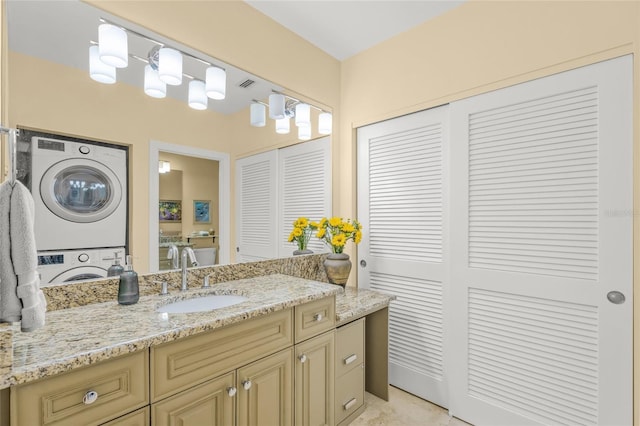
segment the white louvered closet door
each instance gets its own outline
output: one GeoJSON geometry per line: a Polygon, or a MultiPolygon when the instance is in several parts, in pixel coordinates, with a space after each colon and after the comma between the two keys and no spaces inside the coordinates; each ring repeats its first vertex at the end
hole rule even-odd
{"type": "Polygon", "coordinates": [[[387,292],[398,296],[390,306],[389,335],[389,375],[390,383],[442,406],[448,406],[446,379],[443,364],[443,344],[444,340],[443,315],[446,296],[448,259],[446,239],[447,225],[446,177],[443,173],[447,149],[448,107],[444,106],[360,128],[357,132],[358,178],[358,216],[364,227],[363,239],[358,250],[359,286],[387,292]]]}
{"type": "Polygon", "coordinates": [[[273,150],[236,161],[236,262],[246,262],[274,258],[277,251],[277,151],[273,150]]]}
{"type": "MultiPolygon", "coordinates": [[[[318,139],[278,150],[278,157],[279,171],[278,175],[280,199],[278,219],[280,223],[279,229],[279,257],[289,257],[298,246],[294,243],[287,242],[289,235],[293,228],[293,222],[299,217],[307,217],[312,221],[318,221],[323,217],[331,216],[331,185],[332,181],[331,172],[330,143],[329,137],[318,139]]],[[[320,240],[312,236],[307,247],[315,253],[327,252],[327,248],[320,240]]]]}
{"type": "Polygon", "coordinates": [[[451,221],[452,239],[451,362],[447,364],[451,379],[450,413],[478,425],[564,424],[569,425],[628,425],[632,423],[632,176],[632,58],[623,57],[488,93],[451,104],[452,139],[451,221]],[[626,302],[617,305],[608,300],[608,292],[618,291],[626,295],[626,302]]]}

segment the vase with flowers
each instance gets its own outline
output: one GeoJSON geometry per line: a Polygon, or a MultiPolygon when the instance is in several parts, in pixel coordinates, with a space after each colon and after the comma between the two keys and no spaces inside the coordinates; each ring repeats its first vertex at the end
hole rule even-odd
{"type": "Polygon", "coordinates": [[[343,253],[346,243],[351,239],[356,245],[361,241],[362,235],[362,226],[357,220],[345,219],[338,217],[333,217],[329,219],[323,217],[320,222],[312,222],[311,227],[317,230],[316,237],[320,239],[331,248],[331,252],[324,261],[324,266],[329,282],[345,287],[352,265],[348,254],[343,253]]]}
{"type": "Polygon", "coordinates": [[[307,248],[310,239],[313,231],[311,224],[308,218],[304,217],[300,217],[293,222],[293,229],[289,235],[288,242],[295,242],[298,248],[293,253],[293,255],[311,254],[313,252],[307,248]]]}

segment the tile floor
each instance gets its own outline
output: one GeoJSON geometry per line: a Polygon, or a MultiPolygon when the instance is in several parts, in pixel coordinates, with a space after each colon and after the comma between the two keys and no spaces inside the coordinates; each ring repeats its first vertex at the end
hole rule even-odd
{"type": "Polygon", "coordinates": [[[389,426],[469,426],[469,424],[454,417],[450,417],[447,410],[392,386],[390,386],[389,395],[390,402],[388,402],[366,392],[365,401],[367,407],[363,413],[349,425],[353,426],[376,426],[380,425],[389,426]]]}

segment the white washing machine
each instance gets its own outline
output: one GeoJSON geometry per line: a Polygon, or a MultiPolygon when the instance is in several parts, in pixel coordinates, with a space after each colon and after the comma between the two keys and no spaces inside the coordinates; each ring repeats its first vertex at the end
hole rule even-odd
{"type": "Polygon", "coordinates": [[[123,149],[86,143],[41,137],[32,137],[32,191],[35,207],[35,224],[36,246],[38,251],[111,247],[122,247],[126,245],[127,216],[127,152],[123,149]]]}
{"type": "Polygon", "coordinates": [[[74,281],[102,278],[106,277],[108,268],[114,263],[115,252],[120,260],[120,264],[124,266],[125,252],[124,247],[119,248],[101,249],[56,251],[38,252],[38,265],[37,270],[40,274],[41,286],[74,281]]]}

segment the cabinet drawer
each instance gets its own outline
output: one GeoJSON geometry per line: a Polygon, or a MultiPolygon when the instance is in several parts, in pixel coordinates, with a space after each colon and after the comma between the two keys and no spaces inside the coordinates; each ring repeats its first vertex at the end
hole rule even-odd
{"type": "Polygon", "coordinates": [[[337,329],[336,346],[336,367],[335,371],[336,377],[340,377],[364,362],[364,347],[365,325],[365,317],[337,329]]]}
{"type": "Polygon", "coordinates": [[[141,407],[149,403],[148,378],[149,364],[147,350],[135,353],[46,379],[36,381],[14,387],[11,391],[11,425],[64,425],[77,424],[90,425],[103,423],[141,407]],[[91,391],[97,392],[97,399],[90,403],[83,403],[83,397],[91,391]]]}
{"type": "Polygon", "coordinates": [[[292,310],[288,309],[216,330],[157,346],[151,348],[151,401],[156,401],[216,377],[249,362],[292,345],[293,338],[292,325],[292,310]]]}
{"type": "Polygon", "coordinates": [[[346,374],[336,379],[335,387],[336,391],[335,393],[336,397],[335,403],[336,425],[361,407],[364,402],[364,365],[361,363],[359,367],[353,369],[346,374]]]}
{"type": "Polygon", "coordinates": [[[304,304],[295,307],[295,342],[297,343],[314,336],[329,330],[335,326],[335,296],[325,298],[304,304]]]}

